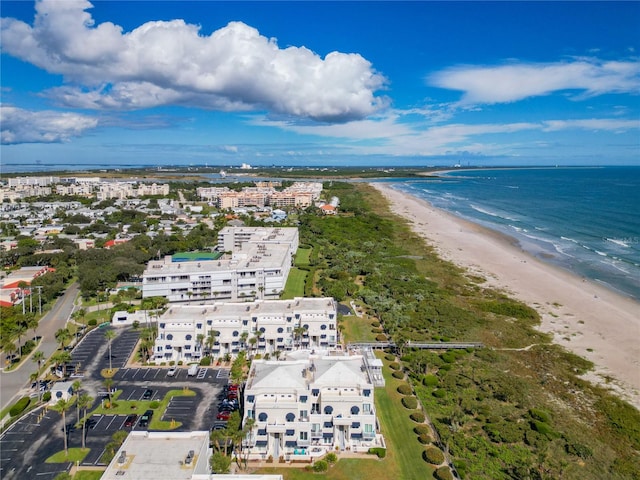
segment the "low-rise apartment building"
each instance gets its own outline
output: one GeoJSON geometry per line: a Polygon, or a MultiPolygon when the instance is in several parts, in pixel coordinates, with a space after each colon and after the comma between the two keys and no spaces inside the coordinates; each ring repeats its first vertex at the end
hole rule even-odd
{"type": "Polygon", "coordinates": [[[228,355],[234,356],[242,350],[249,350],[256,353],[273,355],[276,351],[283,352],[295,349],[321,349],[334,348],[338,342],[337,319],[337,304],[332,297],[315,298],[297,298],[290,300],[259,300],[252,302],[211,303],[204,305],[173,304],[158,320],[158,334],[155,343],[153,361],[157,363],[175,361],[196,362],[206,355],[217,357],[228,355]],[[215,341],[212,345],[206,341],[211,332],[215,332],[215,341]]]}
{"type": "Polygon", "coordinates": [[[374,400],[374,386],[368,379],[361,355],[323,356],[311,354],[306,359],[281,361],[253,360],[244,392],[244,426],[249,418],[254,420],[254,426],[245,440],[246,446],[250,448],[254,459],[266,458],[309,459],[327,451],[339,450],[364,451],[373,446],[384,446],[384,441],[379,433],[374,400]]]}

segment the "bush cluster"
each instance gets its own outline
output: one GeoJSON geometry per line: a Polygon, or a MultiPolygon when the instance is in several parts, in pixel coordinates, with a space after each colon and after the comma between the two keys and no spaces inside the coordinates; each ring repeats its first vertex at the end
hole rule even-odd
{"type": "Polygon", "coordinates": [[[336,454],[332,452],[331,452],[326,455],[325,459],[329,464],[333,464],[337,462],[337,458],[338,459],[336,454]]]}
{"type": "Polygon", "coordinates": [[[431,433],[430,427],[427,425],[418,425],[412,430],[418,435],[423,435],[427,434],[427,435],[431,433]]]}
{"type": "Polygon", "coordinates": [[[328,465],[327,461],[323,460],[319,460],[314,463],[313,467],[313,471],[316,472],[326,472],[328,469],[328,465]]]}
{"type": "Polygon", "coordinates": [[[402,394],[403,395],[410,395],[413,393],[412,390],[411,386],[405,383],[398,386],[397,389],[398,393],[402,394]]]}
{"type": "Polygon", "coordinates": [[[10,416],[13,417],[17,416],[23,412],[26,409],[30,402],[30,397],[23,397],[17,401],[10,409],[10,416]]]}
{"type": "Polygon", "coordinates": [[[423,459],[429,463],[435,465],[439,465],[444,462],[445,458],[442,451],[436,447],[431,446],[425,449],[423,453],[423,459]]]}
{"type": "Polygon", "coordinates": [[[373,448],[369,448],[368,453],[370,454],[374,454],[378,456],[378,458],[384,458],[386,455],[386,449],[381,447],[371,447],[373,448]]]}
{"type": "Polygon", "coordinates": [[[378,341],[386,341],[387,339],[386,335],[382,334],[379,334],[375,336],[377,342],[378,341]]]}
{"type": "Polygon", "coordinates": [[[418,436],[418,440],[421,444],[425,445],[430,443],[433,441],[430,435],[428,434],[422,434],[418,436]]]}
{"type": "Polygon", "coordinates": [[[394,361],[396,357],[394,355],[390,354],[386,354],[385,357],[386,360],[389,361],[394,361]]]}
{"type": "Polygon", "coordinates": [[[448,466],[444,466],[439,468],[438,468],[434,474],[435,478],[439,480],[453,480],[453,476],[448,466]]]}
{"type": "Polygon", "coordinates": [[[419,411],[415,412],[413,412],[410,416],[410,417],[414,422],[418,423],[422,423],[424,422],[426,417],[425,416],[423,412],[419,411]]]}
{"type": "Polygon", "coordinates": [[[397,362],[393,362],[389,364],[389,368],[391,368],[393,370],[400,370],[401,367],[399,363],[397,362]]]}
{"type": "Polygon", "coordinates": [[[372,321],[371,324],[372,327],[375,328],[379,328],[381,325],[379,321],[372,321]]]}
{"type": "Polygon", "coordinates": [[[408,397],[403,397],[401,401],[404,407],[411,410],[416,409],[418,405],[417,398],[413,396],[406,396],[408,397]]]}
{"type": "Polygon", "coordinates": [[[425,375],[422,382],[424,386],[431,387],[438,385],[439,381],[438,377],[432,374],[428,374],[426,375],[425,375]]]}
{"type": "Polygon", "coordinates": [[[432,393],[434,397],[439,398],[444,398],[446,395],[446,390],[442,389],[437,389],[432,393]]]}
{"type": "Polygon", "coordinates": [[[205,356],[207,357],[203,357],[200,361],[200,366],[209,366],[211,363],[211,357],[205,356]]]}
{"type": "Polygon", "coordinates": [[[392,376],[395,378],[399,379],[403,379],[404,377],[404,373],[401,371],[393,371],[392,376]]]}

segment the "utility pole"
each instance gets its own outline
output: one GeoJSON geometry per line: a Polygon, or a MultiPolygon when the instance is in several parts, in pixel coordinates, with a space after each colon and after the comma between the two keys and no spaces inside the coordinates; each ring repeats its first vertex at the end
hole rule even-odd
{"type": "Polygon", "coordinates": [[[26,312],[25,309],[25,302],[24,293],[24,289],[25,288],[21,287],[21,293],[22,313],[24,316],[26,312]]]}
{"type": "Polygon", "coordinates": [[[39,310],[39,314],[42,314],[41,294],[41,292],[43,287],[41,286],[37,286],[34,288],[38,289],[39,310]]]}
{"type": "Polygon", "coordinates": [[[29,290],[30,306],[30,314],[33,310],[32,293],[33,287],[30,286],[29,290]]]}

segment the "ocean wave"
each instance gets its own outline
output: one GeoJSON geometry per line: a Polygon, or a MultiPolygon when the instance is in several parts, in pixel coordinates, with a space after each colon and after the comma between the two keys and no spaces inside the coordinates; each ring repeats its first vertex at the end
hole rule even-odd
{"type": "Polygon", "coordinates": [[[630,248],[630,245],[627,243],[625,241],[612,238],[606,238],[605,240],[608,242],[610,242],[622,247],[626,248],[630,248]]]}
{"type": "Polygon", "coordinates": [[[518,219],[509,216],[504,213],[500,213],[493,211],[487,210],[487,209],[473,204],[469,204],[470,207],[474,210],[480,213],[497,218],[498,218],[511,221],[518,221],[518,219]]]}

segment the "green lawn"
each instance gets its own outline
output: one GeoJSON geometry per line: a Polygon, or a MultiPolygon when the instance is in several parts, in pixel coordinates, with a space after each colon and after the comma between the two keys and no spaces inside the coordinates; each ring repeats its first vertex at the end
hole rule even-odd
{"type": "Polygon", "coordinates": [[[100,480],[104,472],[105,471],[99,470],[83,470],[79,471],[74,475],[73,480],[100,480]]]}
{"type": "Polygon", "coordinates": [[[342,331],[342,335],[346,343],[361,342],[375,342],[375,335],[372,331],[371,321],[369,319],[358,317],[354,315],[343,316],[341,320],[342,331]]]}
{"type": "Polygon", "coordinates": [[[292,299],[296,297],[300,297],[304,296],[304,290],[305,280],[309,272],[302,270],[298,269],[294,267],[290,271],[287,280],[284,292],[281,298],[284,299],[292,299]]]}
{"type": "Polygon", "coordinates": [[[45,463],[53,463],[82,462],[87,454],[89,453],[90,449],[74,448],[68,448],[68,455],[65,455],[64,450],[56,453],[45,460],[45,463]]]}
{"type": "Polygon", "coordinates": [[[378,357],[382,359],[384,364],[383,373],[386,385],[384,389],[380,388],[375,388],[375,402],[378,416],[382,429],[382,433],[387,443],[387,457],[396,461],[400,466],[401,474],[394,477],[406,480],[432,478],[433,470],[421,457],[424,447],[418,441],[413,429],[417,425],[409,417],[411,411],[404,408],[401,403],[402,395],[397,392],[397,387],[405,381],[394,378],[391,374],[391,370],[388,366],[390,362],[385,359],[383,352],[378,352],[378,357]]]}
{"type": "Polygon", "coordinates": [[[360,459],[341,459],[325,473],[317,473],[305,471],[303,465],[299,468],[265,468],[254,473],[266,474],[281,474],[285,480],[366,480],[389,479],[399,479],[399,471],[396,465],[387,459],[380,460],[376,456],[372,456],[360,459]]]}
{"type": "Polygon", "coordinates": [[[296,251],[295,265],[298,266],[308,266],[309,264],[310,257],[312,250],[311,248],[298,248],[297,253],[296,251]]]}
{"type": "MultiPolygon", "coordinates": [[[[90,415],[95,414],[119,414],[126,415],[134,413],[140,415],[148,409],[151,409],[151,404],[158,401],[121,401],[116,398],[122,392],[118,391],[114,396],[113,402],[116,404],[116,408],[108,408],[99,407],[92,411],[90,415]]],[[[154,416],[149,427],[156,430],[172,430],[181,426],[181,422],[161,421],[162,414],[166,408],[171,398],[175,396],[194,396],[195,392],[191,390],[170,390],[154,411],[154,416]]]]}

